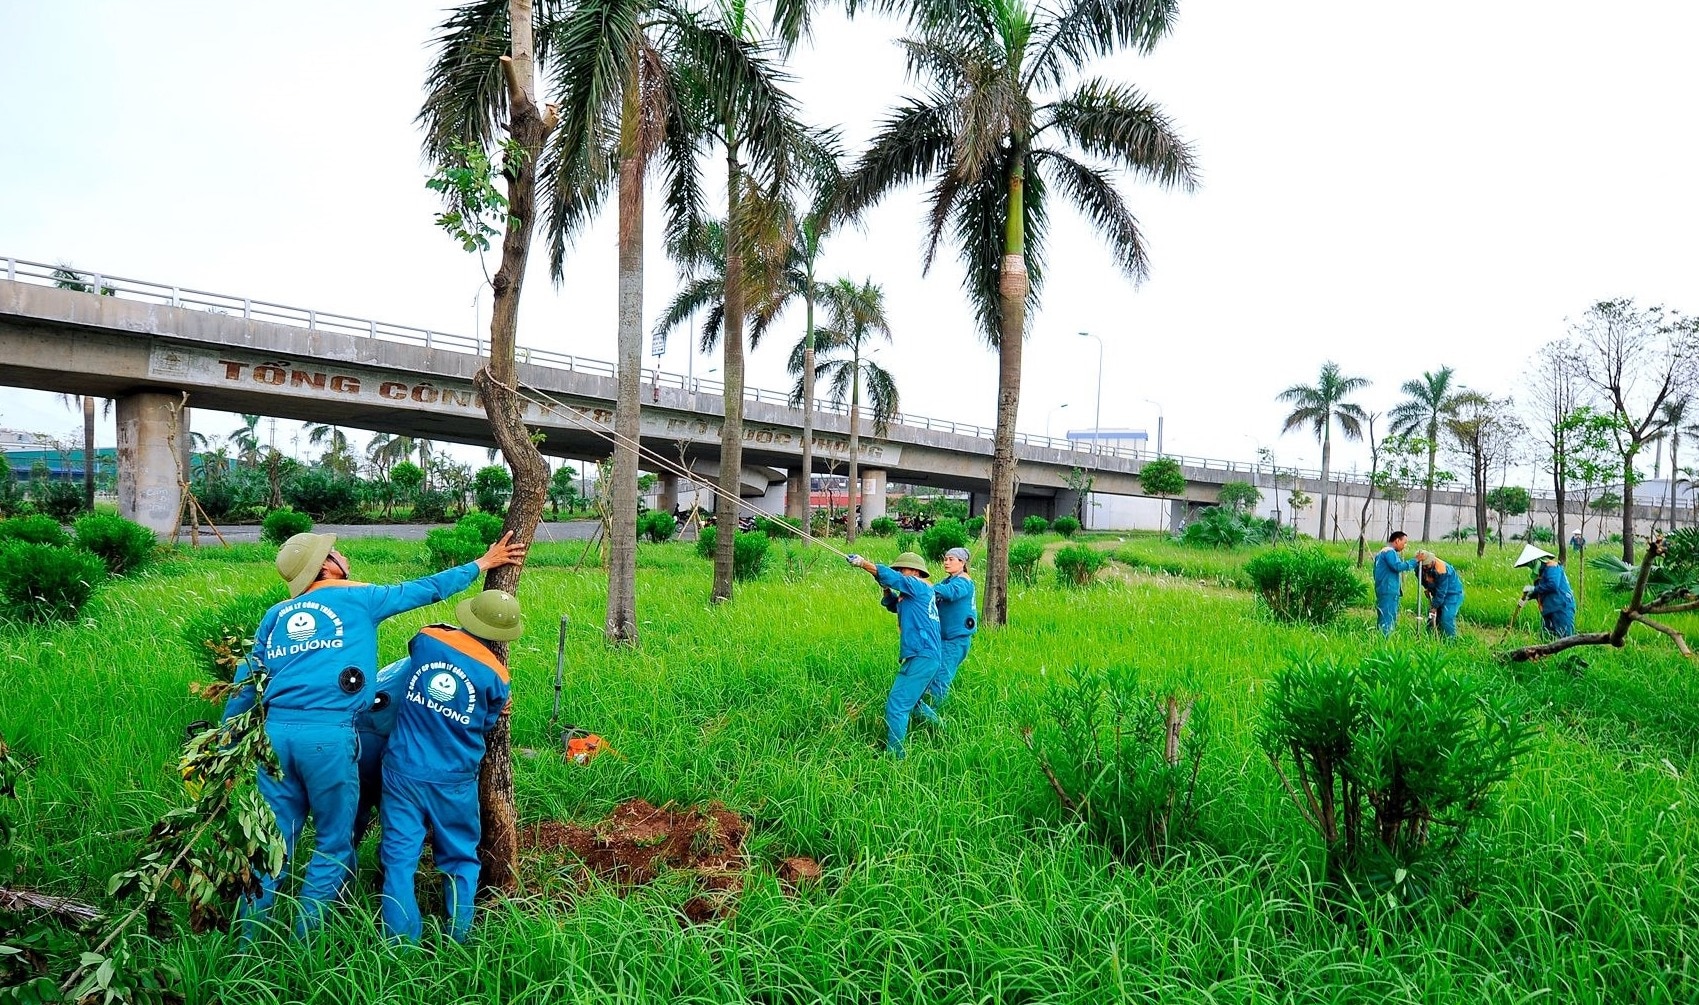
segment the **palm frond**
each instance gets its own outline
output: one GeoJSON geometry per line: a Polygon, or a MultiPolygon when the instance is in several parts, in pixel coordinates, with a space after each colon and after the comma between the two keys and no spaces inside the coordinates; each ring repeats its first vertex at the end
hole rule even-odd
{"type": "Polygon", "coordinates": [[[1050,19],[1039,25],[1035,33],[1036,51],[1026,62],[1025,79],[1027,84],[1061,86],[1069,71],[1077,69],[1093,59],[1108,56],[1123,47],[1146,53],[1171,30],[1177,18],[1178,0],[1070,0],[1050,19]]]}
{"type": "Polygon", "coordinates": [[[1041,109],[1042,124],[1037,134],[1055,129],[1083,151],[1160,185],[1192,191],[1199,181],[1196,154],[1161,108],[1132,86],[1095,77],[1082,83],[1070,95],[1041,109]]]}
{"type": "Polygon", "coordinates": [[[508,0],[471,0],[454,9],[440,26],[431,46],[436,52],[425,82],[426,99],[415,121],[424,131],[423,147],[426,160],[435,165],[449,162],[458,143],[488,149],[493,146],[507,112],[508,100],[500,64],[509,47],[508,0]]]}
{"type": "Polygon", "coordinates": [[[1080,163],[1057,151],[1037,150],[1032,157],[1035,167],[1052,171],[1054,185],[1092,225],[1109,246],[1119,267],[1132,281],[1147,279],[1149,262],[1139,224],[1107,173],[1080,163]]]}
{"type": "Polygon", "coordinates": [[[849,217],[857,217],[893,189],[921,181],[948,165],[953,154],[953,126],[947,105],[909,98],[883,120],[868,148],[845,178],[840,189],[839,206],[849,217]]]}
{"type": "Polygon", "coordinates": [[[876,435],[887,436],[889,425],[900,409],[899,396],[894,377],[890,372],[871,360],[863,360],[861,364],[863,383],[867,393],[868,406],[874,420],[876,435]]]}

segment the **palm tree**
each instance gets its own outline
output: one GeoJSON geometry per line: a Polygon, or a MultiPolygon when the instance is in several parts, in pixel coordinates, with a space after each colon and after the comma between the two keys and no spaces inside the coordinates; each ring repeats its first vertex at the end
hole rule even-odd
{"type": "MultiPolygon", "coordinates": [[[[309,445],[325,447],[319,462],[328,470],[342,474],[352,474],[354,459],[348,437],[339,427],[326,423],[304,423],[304,431],[308,434],[309,445]]],[[[249,416],[243,415],[245,421],[249,416]]]]}
{"type": "Polygon", "coordinates": [[[1049,202],[1053,191],[1078,208],[1102,233],[1120,270],[1137,282],[1149,265],[1141,228],[1115,184],[1121,170],[1161,184],[1189,189],[1197,182],[1194,155],[1157,105],[1126,84],[1100,77],[1077,78],[1086,62],[1128,48],[1147,51],[1170,27],[1173,4],[1159,0],[1106,3],[1101,0],[1064,0],[1042,5],[1022,0],[890,0],[873,6],[907,8],[913,36],[905,40],[910,74],[923,82],[923,91],[893,110],[844,184],[843,206],[858,214],[893,189],[913,183],[929,183],[931,208],[925,266],[929,268],[946,231],[956,242],[982,335],[999,354],[999,390],[987,526],[988,561],[984,616],[990,624],[1007,623],[1008,548],[1014,496],[1014,442],[1026,317],[1040,293],[1049,202]]]}
{"type": "Polygon", "coordinates": [[[1687,412],[1691,398],[1684,396],[1664,402],[1660,409],[1659,420],[1664,427],[1669,443],[1670,466],[1668,500],[1670,511],[1670,526],[1672,530],[1676,527],[1676,484],[1679,474],[1678,453],[1687,412]]]}
{"type": "Polygon", "coordinates": [[[1392,409],[1389,415],[1392,435],[1402,437],[1421,437],[1427,444],[1427,471],[1424,483],[1424,507],[1422,541],[1430,540],[1434,484],[1440,436],[1445,420],[1455,415],[1459,402],[1459,387],[1454,384],[1454,369],[1448,366],[1442,366],[1436,371],[1424,371],[1420,379],[1407,380],[1400,389],[1407,398],[1392,409]]]}
{"type": "Polygon", "coordinates": [[[237,450],[237,464],[246,467],[257,467],[259,463],[260,443],[257,428],[262,418],[260,414],[240,413],[239,417],[242,422],[242,426],[228,434],[225,439],[237,450]]]}
{"type": "Polygon", "coordinates": [[[798,377],[790,398],[795,405],[806,401],[816,377],[828,381],[831,397],[841,405],[848,401],[849,413],[847,541],[853,543],[860,522],[858,502],[858,475],[860,411],[864,386],[873,415],[876,435],[884,435],[899,406],[894,377],[867,355],[877,341],[891,341],[882,288],[867,280],[859,285],[845,277],[820,290],[828,321],[827,327],[804,335],[791,352],[788,369],[798,377]]]}
{"type": "Polygon", "coordinates": [[[1343,376],[1336,362],[1328,361],[1323,364],[1316,385],[1293,385],[1278,395],[1276,399],[1295,406],[1284,420],[1283,434],[1301,426],[1310,426],[1322,448],[1321,488],[1319,499],[1318,539],[1326,540],[1328,496],[1331,458],[1331,430],[1336,420],[1347,439],[1360,440],[1366,413],[1359,405],[1345,400],[1351,395],[1368,387],[1371,382],[1365,378],[1343,376]]]}
{"type": "MultiPolygon", "coordinates": [[[[92,513],[94,505],[95,479],[95,432],[96,410],[94,397],[87,395],[64,395],[67,405],[80,408],[83,418],[83,469],[85,508],[92,513]]],[[[103,284],[96,290],[93,277],[78,272],[67,263],[62,262],[51,274],[57,288],[87,293],[98,293],[103,296],[115,296],[115,289],[103,284]]],[[[102,411],[102,415],[110,413],[112,402],[106,398],[102,411]]]]}

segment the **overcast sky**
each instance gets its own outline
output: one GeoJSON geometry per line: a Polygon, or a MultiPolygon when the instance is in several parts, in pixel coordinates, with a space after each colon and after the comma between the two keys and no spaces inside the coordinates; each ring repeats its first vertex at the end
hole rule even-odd
{"type": "MultiPolygon", "coordinates": [[[[1279,389],[1313,379],[1323,359],[1375,381],[1359,403],[1384,412],[1403,380],[1445,363],[1483,391],[1514,393],[1522,362],[1595,300],[1622,295],[1699,312],[1699,197],[1694,186],[1692,42],[1699,34],[1699,4],[1652,2],[1268,3],[1190,0],[1177,29],[1151,56],[1117,58],[1094,69],[1135,84],[1161,103],[1199,153],[1204,185],[1191,195],[1126,184],[1151,246],[1152,278],[1137,289],[1118,275],[1092,231],[1067,211],[1054,213],[1048,286],[1030,329],[1019,428],[1037,433],[1092,426],[1098,362],[1097,334],[1105,343],[1101,425],[1153,429],[1161,404],[1169,453],[1251,459],[1257,442],[1274,446],[1282,464],[1317,465],[1320,449],[1302,434],[1280,435],[1279,389]]],[[[0,254],[442,330],[489,323],[478,262],[437,231],[413,122],[440,2],[313,0],[257,5],[179,0],[0,2],[0,254]]],[[[921,202],[904,192],[830,243],[825,274],[872,278],[886,289],[895,342],[879,356],[897,375],[905,411],[990,425],[994,421],[996,360],[975,334],[952,257],[920,275],[921,202]]],[[[892,22],[824,18],[814,46],[794,58],[794,90],[812,123],[839,125],[856,149],[906,85],[892,22]]],[[[611,360],[614,347],[614,227],[606,218],[585,234],[558,290],[537,265],[523,302],[521,343],[611,360]]],[[[0,388],[0,425],[63,434],[79,421],[51,395],[0,388]]],[[[778,388],[800,313],[751,355],[749,384],[778,388]]],[[[645,304],[652,320],[677,286],[658,239],[650,239],[645,304]]],[[[674,339],[662,367],[686,371],[685,339],[674,339]]],[[[209,415],[196,428],[217,434],[234,423],[209,415]]],[[[299,425],[279,423],[279,447],[299,425]]],[[[1344,449],[1340,468],[1367,457],[1344,449]]]]}

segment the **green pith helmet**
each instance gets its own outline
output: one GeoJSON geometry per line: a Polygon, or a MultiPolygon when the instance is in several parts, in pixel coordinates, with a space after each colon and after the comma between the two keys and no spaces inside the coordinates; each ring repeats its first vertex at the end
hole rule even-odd
{"type": "Polygon", "coordinates": [[[523,621],[518,601],[511,595],[501,590],[486,590],[456,606],[456,616],[463,628],[478,638],[499,642],[507,642],[518,638],[523,633],[523,621]]]}
{"type": "Polygon", "coordinates": [[[923,558],[913,551],[901,553],[889,566],[896,570],[911,569],[917,572],[924,578],[929,578],[929,571],[923,558]]]}
{"type": "Polygon", "coordinates": [[[299,533],[291,537],[282,545],[276,559],[276,568],[281,577],[287,582],[290,596],[298,597],[316,580],[336,541],[335,534],[299,533]]]}

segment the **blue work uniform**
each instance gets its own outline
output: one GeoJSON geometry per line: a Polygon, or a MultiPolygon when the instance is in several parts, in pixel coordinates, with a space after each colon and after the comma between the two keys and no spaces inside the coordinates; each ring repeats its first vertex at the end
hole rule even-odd
{"type": "Polygon", "coordinates": [[[355,725],[359,747],[358,767],[360,788],[352,839],[357,850],[367,832],[381,797],[382,785],[382,761],[395,718],[395,701],[400,697],[393,689],[402,669],[410,664],[406,657],[390,663],[378,671],[376,682],[377,692],[373,706],[355,715],[355,725]]]}
{"type": "Polygon", "coordinates": [[[1373,569],[1373,577],[1379,628],[1383,635],[1390,635],[1395,627],[1401,596],[1401,574],[1417,569],[1418,563],[1413,559],[1401,559],[1395,549],[1389,546],[1376,553],[1373,569]]]}
{"type": "Polygon", "coordinates": [[[1543,627],[1546,632],[1556,637],[1565,637],[1574,634],[1575,599],[1565,571],[1562,566],[1554,562],[1542,562],[1537,569],[1532,589],[1532,597],[1539,603],[1543,627]]]}
{"type": "Polygon", "coordinates": [[[417,943],[423,929],[415,892],[415,878],[425,840],[431,838],[435,867],[444,874],[444,899],[452,938],[463,943],[471,931],[480,868],[477,852],[481,831],[478,779],[488,731],[495,726],[511,694],[507,666],[480,640],[464,630],[443,624],[423,628],[410,642],[408,666],[399,677],[396,718],[384,760],[380,855],[384,870],[381,916],[385,930],[393,937],[417,943]]]}
{"type": "MultiPolygon", "coordinates": [[[[265,699],[266,729],[282,775],[259,771],[258,788],[273,812],[285,841],[286,857],[292,855],[309,813],[315,823],[316,847],[303,875],[295,934],[302,938],[319,923],[324,907],[355,873],[356,857],[352,837],[359,796],[357,715],[372,707],[376,695],[377,625],[387,618],[443,599],[469,587],[480,571],[475,562],[391,587],[332,580],[317,582],[304,593],[273,606],[260,621],[253,652],[235,674],[238,684],[262,664],[269,675],[265,699]]],[[[239,904],[240,936],[251,939],[270,913],[283,872],[261,878],[261,893],[239,904]]],[[[255,699],[253,688],[243,688],[226,704],[225,719],[251,709],[255,699]]]]}
{"type": "Polygon", "coordinates": [[[976,591],[974,582],[967,575],[949,575],[933,587],[940,623],[940,672],[926,691],[932,696],[934,707],[941,707],[947,699],[953,681],[968,652],[977,628],[976,591]]]}
{"type": "Polygon", "coordinates": [[[1445,562],[1446,572],[1438,573],[1433,567],[1424,567],[1420,573],[1423,588],[1428,594],[1436,628],[1441,635],[1448,638],[1456,636],[1456,617],[1464,598],[1464,590],[1460,575],[1454,565],[1445,562]]]}
{"type": "Polygon", "coordinates": [[[937,717],[919,700],[941,671],[940,620],[933,587],[922,578],[908,576],[885,565],[876,565],[876,581],[894,595],[900,635],[900,667],[887,699],[885,714],[887,726],[887,751],[901,758],[911,715],[920,707],[922,716],[937,717]]]}

